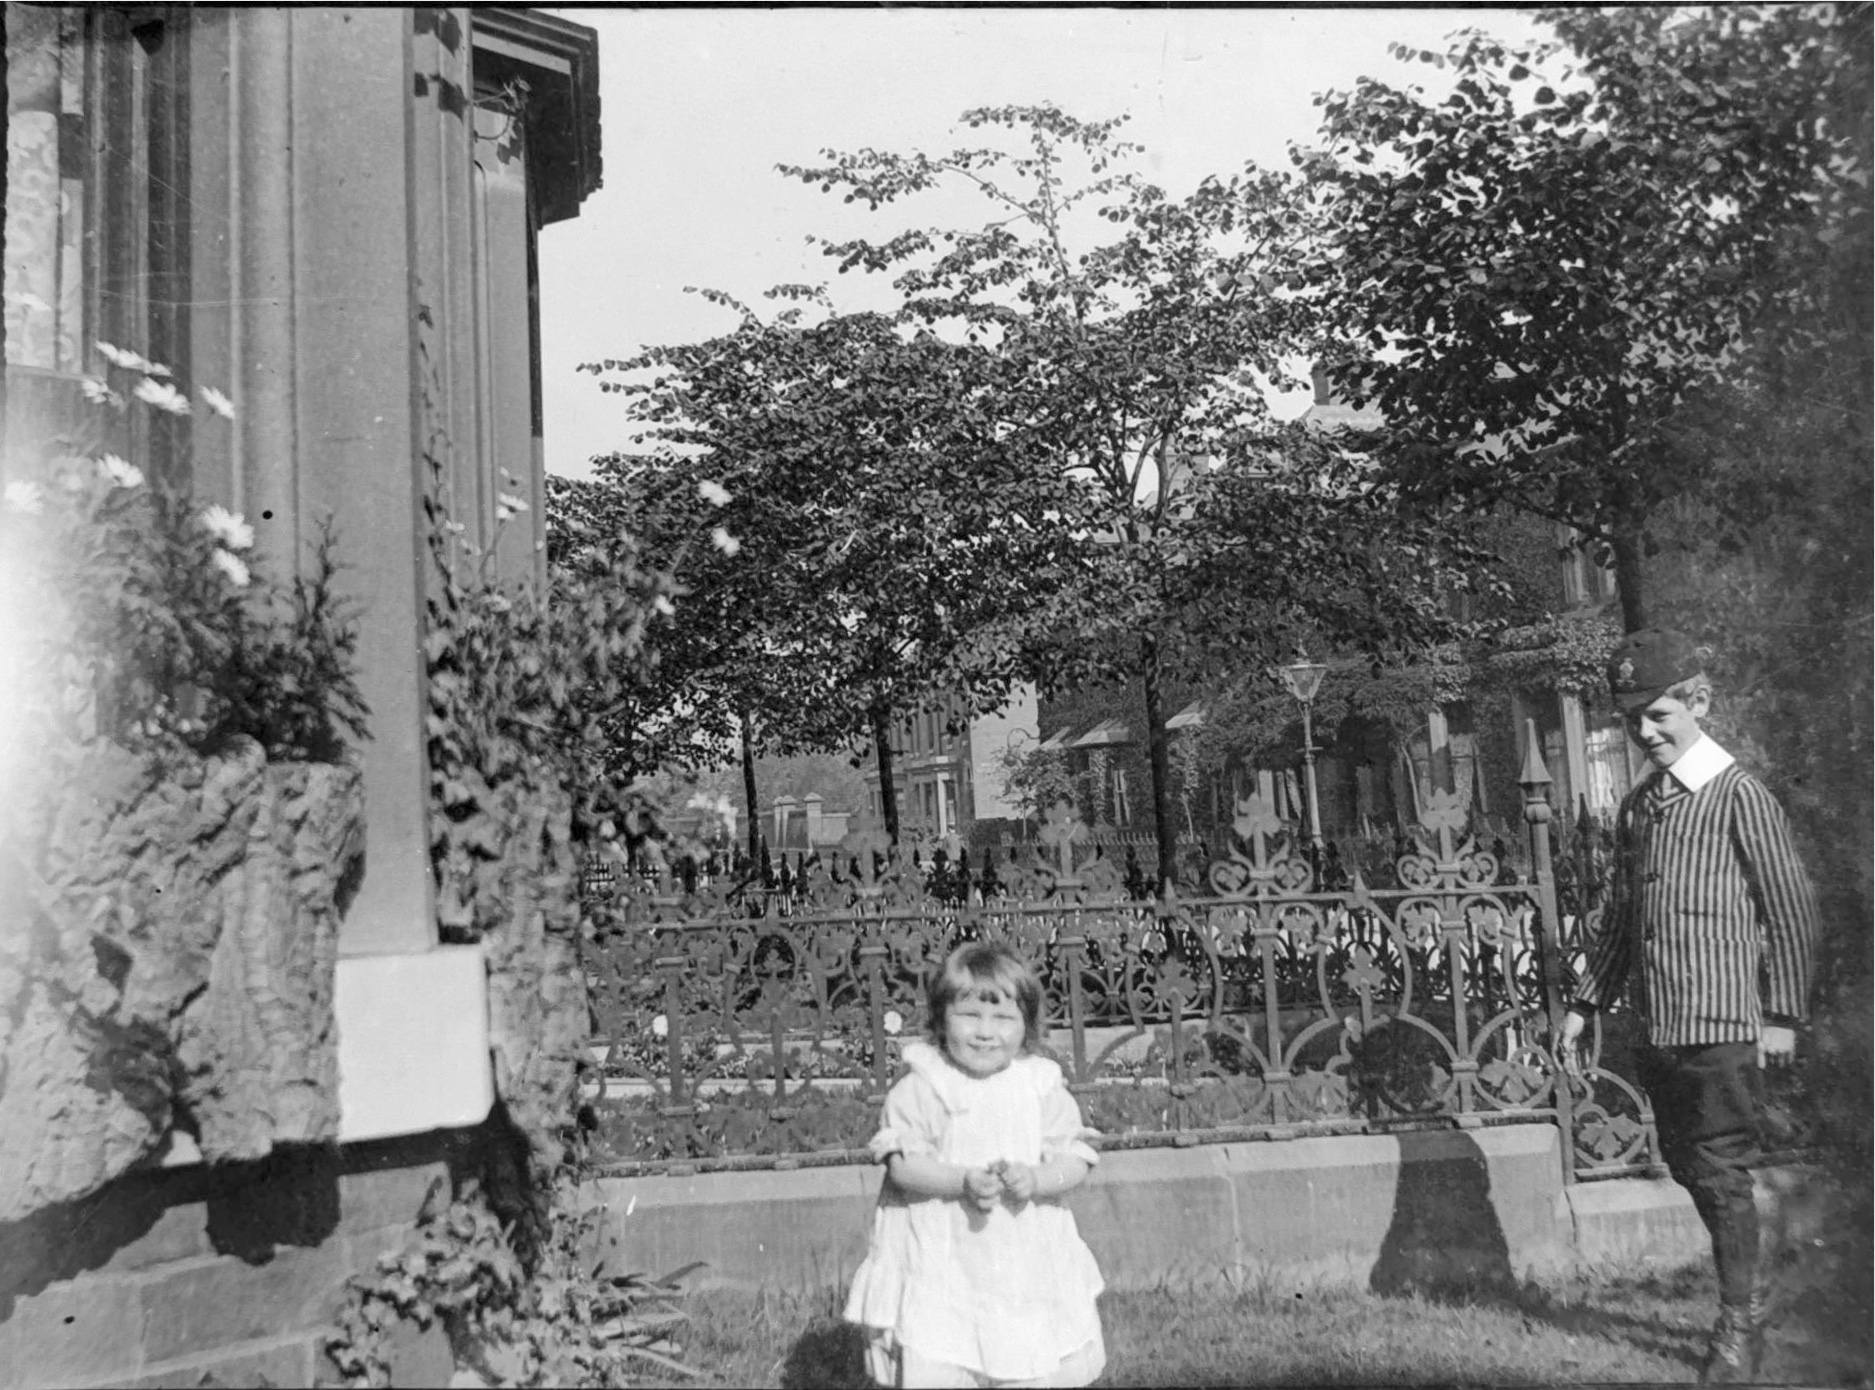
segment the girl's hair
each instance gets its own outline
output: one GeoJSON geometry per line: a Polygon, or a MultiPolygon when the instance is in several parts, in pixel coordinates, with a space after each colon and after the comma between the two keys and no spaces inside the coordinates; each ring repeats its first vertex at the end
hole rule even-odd
{"type": "Polygon", "coordinates": [[[941,971],[931,978],[928,988],[928,1028],[931,1039],[941,1048],[945,1042],[948,1011],[955,1002],[969,995],[993,1003],[1009,1000],[1017,1005],[1024,1023],[1024,1048],[1032,1053],[1041,1046],[1041,989],[1035,973],[1021,957],[1007,947],[979,942],[962,945],[951,954],[941,971]]]}

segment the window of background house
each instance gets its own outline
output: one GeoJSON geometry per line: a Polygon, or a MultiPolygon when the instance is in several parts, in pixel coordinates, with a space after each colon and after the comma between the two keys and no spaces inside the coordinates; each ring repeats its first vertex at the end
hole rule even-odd
{"type": "Polygon", "coordinates": [[[103,372],[95,344],[100,339],[137,352],[187,380],[188,245],[186,51],[180,21],[166,9],[131,12],[106,7],[8,4],[4,309],[8,443],[33,450],[62,437],[66,448],[109,445],[133,450],[158,471],[176,475],[188,455],[188,420],[152,412],[134,412],[129,437],[112,434],[112,417],[87,405],[83,378],[103,372]]]}
{"type": "Polygon", "coordinates": [[[1127,774],[1125,770],[1115,768],[1112,773],[1111,801],[1113,810],[1113,819],[1116,826],[1123,827],[1130,826],[1132,822],[1127,774]]]}
{"type": "Polygon", "coordinates": [[[6,5],[7,46],[7,170],[5,283],[4,303],[7,365],[76,374],[84,370],[89,202],[85,15],[76,7],[6,5]]]}
{"type": "Polygon", "coordinates": [[[1627,741],[1624,729],[1618,723],[1589,729],[1586,735],[1585,758],[1589,784],[1585,791],[1590,811],[1600,815],[1612,814],[1631,785],[1627,741]]]}
{"type": "Polygon", "coordinates": [[[1613,570],[1597,562],[1595,545],[1584,540],[1573,528],[1562,528],[1560,534],[1561,544],[1567,547],[1562,568],[1566,604],[1571,607],[1597,606],[1614,598],[1615,584],[1613,570]]]}

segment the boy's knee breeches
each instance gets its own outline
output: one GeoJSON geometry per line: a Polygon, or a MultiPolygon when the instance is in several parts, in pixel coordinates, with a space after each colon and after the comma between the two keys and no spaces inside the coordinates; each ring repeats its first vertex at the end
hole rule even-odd
{"type": "Polygon", "coordinates": [[[1642,1080],[1652,1099],[1663,1155],[1676,1179],[1697,1192],[1702,1188],[1717,1198],[1751,1197],[1751,1169],[1760,1159],[1762,1080],[1755,1043],[1724,1043],[1701,1046],[1652,1049],[1647,1057],[1642,1080]]]}
{"type": "Polygon", "coordinates": [[[1757,1275],[1759,1235],[1751,1168],[1759,1161],[1762,1082],[1755,1043],[1729,1043],[1697,1047],[1654,1049],[1644,1065],[1643,1083],[1653,1101],[1663,1157],[1676,1180],[1688,1188],[1699,1215],[1711,1234],[1723,1302],[1743,1306],[1750,1298],[1757,1275]]]}

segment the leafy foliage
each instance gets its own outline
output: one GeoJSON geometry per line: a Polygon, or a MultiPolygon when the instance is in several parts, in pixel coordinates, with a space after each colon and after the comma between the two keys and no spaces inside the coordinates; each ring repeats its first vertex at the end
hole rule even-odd
{"type": "Polygon", "coordinates": [[[1595,611],[1505,630],[1497,634],[1494,648],[1483,658],[1480,678],[1517,690],[1566,692],[1594,701],[1605,694],[1607,662],[1622,635],[1614,616],[1595,611]]]}
{"type": "MultiPolygon", "coordinates": [[[[1428,710],[1462,699],[1473,671],[1456,646],[1431,647],[1421,661],[1401,666],[1378,666],[1354,657],[1331,658],[1311,710],[1317,738],[1332,747],[1336,740],[1381,738],[1381,748],[1359,750],[1366,758],[1378,757],[1424,728],[1428,710]]],[[[1277,766],[1300,754],[1301,721],[1295,699],[1266,671],[1244,672],[1221,684],[1209,708],[1201,739],[1207,761],[1219,766],[1239,761],[1252,766],[1277,766]]]]}
{"type": "Polygon", "coordinates": [[[1387,422],[1376,447],[1407,496],[1444,502],[1500,499],[1581,529],[1615,561],[1628,628],[1644,623],[1643,559],[1667,501],[1701,495],[1718,508],[1721,527],[1752,530],[1758,517],[1748,491],[1719,488],[1706,416],[1726,412],[1764,364],[1751,350],[1768,337],[1810,343],[1840,314],[1816,253],[1866,233],[1867,159],[1857,146],[1866,111],[1866,15],[1859,7],[1741,6],[1545,11],[1562,41],[1508,48],[1478,33],[1462,34],[1446,54],[1407,52],[1451,74],[1444,99],[1371,81],[1322,99],[1324,145],[1295,155],[1324,209],[1324,234],[1306,273],[1335,329],[1337,382],[1355,399],[1375,401],[1387,422]]]}
{"type": "Polygon", "coordinates": [[[1119,138],[1120,120],[1083,122],[1049,105],[969,110],[964,125],[1005,142],[941,154],[827,153],[821,167],[784,166],[784,173],[876,208],[953,184],[976,192],[989,206],[989,220],[977,228],[912,231],[882,242],[859,240],[825,246],[842,270],[895,271],[907,323],[945,326],[994,351],[996,412],[1060,490],[1047,523],[1067,580],[1040,630],[1053,636],[1030,656],[1046,687],[1122,679],[1140,681],[1145,700],[1161,865],[1170,872],[1175,832],[1162,685],[1222,661],[1285,652],[1306,635],[1327,632],[1351,643],[1409,647],[1447,629],[1434,595],[1441,583],[1466,583],[1446,562],[1450,518],[1413,512],[1398,495],[1377,490],[1364,463],[1334,440],[1274,419],[1265,396],[1278,385],[1292,386],[1295,356],[1317,332],[1311,305],[1290,291],[1299,207],[1293,184],[1252,168],[1175,200],[1125,167],[1141,148],[1119,138]],[[1104,228],[1113,237],[1076,254],[1104,228]]]}
{"type": "Polygon", "coordinates": [[[641,564],[631,536],[617,536],[608,547],[570,549],[555,559],[551,592],[505,592],[492,578],[493,553],[472,555],[432,490],[425,500],[434,566],[427,598],[428,756],[432,789],[431,854],[439,885],[439,918],[446,937],[475,940],[508,909],[500,883],[519,809],[554,791],[571,798],[573,840],[584,851],[622,853],[659,833],[650,805],[607,762],[611,723],[646,685],[656,664],[649,633],[670,605],[671,577],[641,564]]]}
{"type": "Polygon", "coordinates": [[[642,428],[638,452],[599,461],[597,482],[562,491],[570,504],[651,539],[687,532],[701,508],[715,524],[715,546],[689,548],[671,567],[685,589],[657,696],[660,713],[681,702],[687,714],[668,739],[641,743],[636,757],[723,757],[733,732],[752,716],[766,750],[781,753],[842,748],[870,735],[889,757],[889,740],[879,737],[896,715],[951,696],[973,710],[1000,704],[1021,674],[1014,634],[1050,583],[1050,536],[1033,521],[1059,502],[1049,479],[1024,465],[1025,440],[1002,429],[990,392],[995,364],[984,350],[945,342],[929,332],[906,333],[880,315],[832,316],[810,325],[796,307],[769,324],[725,296],[711,296],[742,315],[737,330],[704,343],[657,348],[629,361],[593,364],[642,428]]]}
{"type": "Polygon", "coordinates": [[[611,1386],[635,1384],[645,1373],[695,1375],[678,1359],[672,1336],[686,1316],[677,1306],[679,1282],[694,1266],[654,1279],[640,1273],[606,1276],[603,1261],[588,1268],[601,1209],[579,1209],[577,1191],[568,1182],[553,1205],[550,1237],[531,1271],[516,1253],[511,1231],[498,1220],[479,1190],[471,1189],[424,1220],[403,1249],[381,1257],[374,1274],[354,1278],[325,1349],[348,1386],[390,1385],[391,1365],[386,1335],[398,1322],[444,1326],[459,1365],[480,1383],[508,1386],[611,1386]]]}
{"type": "MultiPolygon", "coordinates": [[[[347,740],[362,735],[366,711],[355,673],[355,613],[334,591],[336,537],[327,529],[314,549],[307,572],[281,585],[252,551],[253,531],[242,518],[216,505],[205,508],[174,482],[152,477],[115,454],[53,457],[35,476],[12,480],[0,516],[0,619],[14,643],[14,715],[41,732],[19,740],[22,752],[40,737],[104,738],[135,751],[209,756],[250,737],[274,760],[338,762],[347,740]]],[[[171,404],[184,397],[169,386],[171,404]]]]}
{"type": "Polygon", "coordinates": [[[1050,808],[1063,801],[1083,808],[1090,804],[1090,799],[1082,784],[1085,774],[1077,775],[1070,770],[1066,751],[1058,748],[1012,747],[1002,751],[999,758],[1004,794],[1023,816],[1039,821],[1050,808]]]}

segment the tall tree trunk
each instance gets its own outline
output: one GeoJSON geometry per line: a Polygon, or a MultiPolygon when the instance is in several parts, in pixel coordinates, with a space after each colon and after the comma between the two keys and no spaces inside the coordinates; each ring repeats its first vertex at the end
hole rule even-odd
{"type": "Polygon", "coordinates": [[[761,842],[760,818],[751,730],[752,722],[749,716],[745,713],[740,716],[741,736],[741,758],[744,789],[748,812],[748,854],[752,865],[759,863],[761,842]]]}
{"type": "Polygon", "coordinates": [[[885,706],[876,704],[869,710],[880,783],[880,794],[885,833],[892,844],[897,846],[900,831],[890,734],[889,710],[885,706]]]}
{"type": "Polygon", "coordinates": [[[1141,678],[1148,731],[1148,748],[1154,820],[1159,861],[1155,892],[1163,898],[1167,886],[1176,879],[1177,826],[1173,815],[1169,733],[1166,728],[1156,636],[1148,635],[1141,639],[1141,678]]]}
{"type": "Polygon", "coordinates": [[[1641,545],[1638,526],[1624,523],[1614,536],[1612,544],[1617,591],[1621,607],[1624,631],[1631,633],[1646,627],[1641,545]]]}

